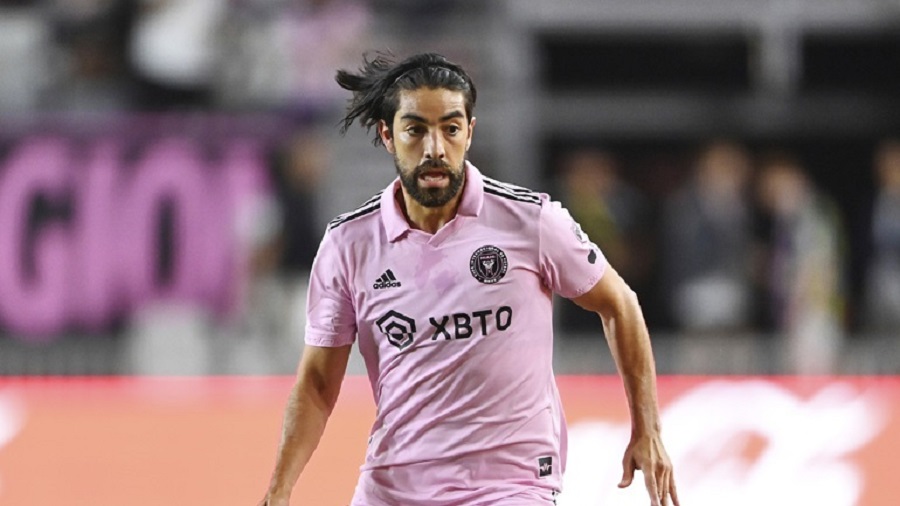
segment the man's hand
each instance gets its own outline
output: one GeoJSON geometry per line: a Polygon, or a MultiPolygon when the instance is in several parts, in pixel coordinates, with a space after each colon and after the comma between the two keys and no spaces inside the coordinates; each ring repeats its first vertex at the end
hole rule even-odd
{"type": "Polygon", "coordinates": [[[272,495],[267,495],[257,506],[289,506],[290,501],[290,497],[276,497],[272,495]]]}
{"type": "Polygon", "coordinates": [[[668,506],[670,497],[674,506],[680,506],[674,478],[673,467],[659,436],[632,437],[623,457],[623,476],[618,486],[623,489],[631,484],[636,469],[642,470],[646,487],[651,499],[651,506],[668,506]]]}

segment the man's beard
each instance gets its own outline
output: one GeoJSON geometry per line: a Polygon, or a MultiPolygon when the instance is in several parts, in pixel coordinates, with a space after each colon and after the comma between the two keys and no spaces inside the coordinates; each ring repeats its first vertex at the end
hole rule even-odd
{"type": "Polygon", "coordinates": [[[394,156],[395,166],[403,186],[411,197],[418,203],[424,207],[434,208],[443,206],[452,200],[460,191],[465,181],[464,161],[455,171],[448,163],[438,160],[426,162],[418,166],[412,172],[406,172],[401,168],[400,161],[394,156]],[[444,170],[450,182],[446,188],[423,188],[419,186],[419,179],[421,175],[436,168],[444,170]]]}

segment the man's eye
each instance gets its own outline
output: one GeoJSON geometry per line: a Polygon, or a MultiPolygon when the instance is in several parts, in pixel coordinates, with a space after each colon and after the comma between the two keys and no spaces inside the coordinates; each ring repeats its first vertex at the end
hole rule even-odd
{"type": "Polygon", "coordinates": [[[452,125],[447,128],[448,133],[453,134],[455,134],[454,135],[460,131],[460,127],[456,125],[452,125]]]}

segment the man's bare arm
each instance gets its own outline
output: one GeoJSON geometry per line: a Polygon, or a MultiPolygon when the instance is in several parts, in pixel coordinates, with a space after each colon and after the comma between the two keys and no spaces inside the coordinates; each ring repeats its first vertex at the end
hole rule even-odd
{"type": "Polygon", "coordinates": [[[306,345],[298,367],[297,377],[288,399],[285,410],[282,435],[274,470],[266,496],[260,505],[271,506],[287,506],[293,488],[320,441],[328,419],[335,406],[346,371],[351,346],[329,348],[306,345]]]}
{"type": "Polygon", "coordinates": [[[655,363],[648,331],[636,295],[612,267],[608,267],[602,278],[590,291],[573,300],[581,306],[600,315],[609,346],[623,381],[632,419],[632,436],[623,460],[624,472],[620,487],[629,486],[635,469],[640,469],[644,472],[645,484],[654,506],[666,505],[670,496],[675,506],[679,504],[670,460],[662,444],[657,394],[655,363]]]}

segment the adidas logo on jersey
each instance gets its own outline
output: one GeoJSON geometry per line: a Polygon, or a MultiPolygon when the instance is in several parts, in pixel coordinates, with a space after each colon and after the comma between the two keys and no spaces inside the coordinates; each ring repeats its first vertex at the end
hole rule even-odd
{"type": "Polygon", "coordinates": [[[389,288],[400,287],[401,283],[397,280],[394,274],[391,269],[388,269],[377,279],[373,286],[375,290],[389,288]]]}

